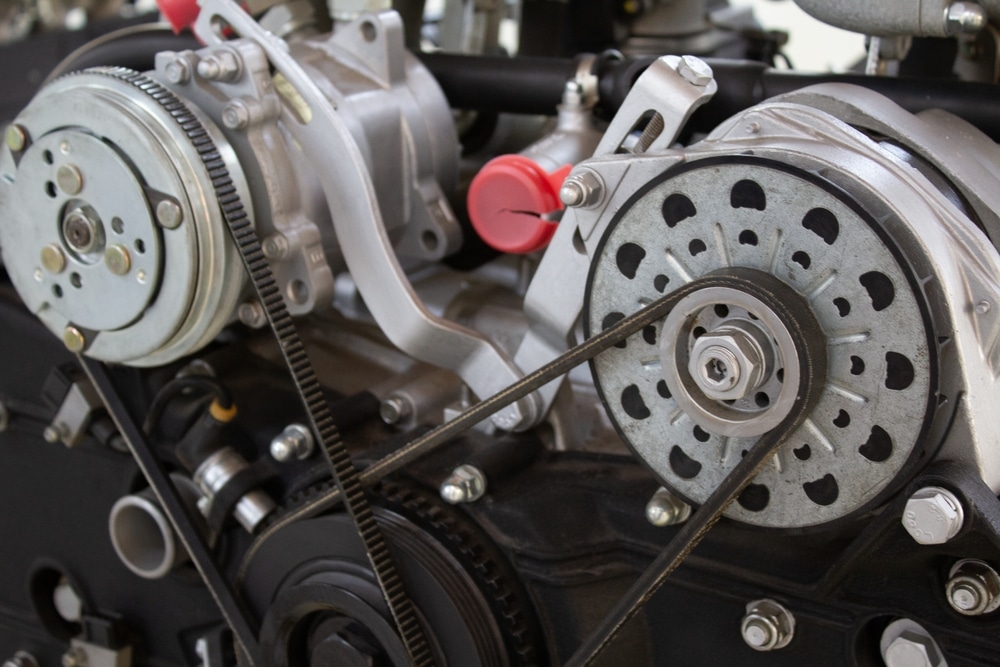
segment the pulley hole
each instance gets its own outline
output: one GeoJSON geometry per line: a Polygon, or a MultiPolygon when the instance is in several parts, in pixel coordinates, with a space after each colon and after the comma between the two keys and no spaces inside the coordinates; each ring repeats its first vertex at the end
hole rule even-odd
{"type": "Polygon", "coordinates": [[[702,468],[702,464],[688,456],[679,446],[674,445],[671,450],[668,457],[669,463],[673,472],[683,479],[692,479],[698,475],[702,468]]]}
{"type": "Polygon", "coordinates": [[[775,376],[779,383],[783,383],[784,379],[784,368],[780,368],[776,370],[775,376]]]}
{"type": "Polygon", "coordinates": [[[859,281],[866,290],[871,300],[873,309],[877,312],[882,311],[893,303],[895,294],[893,284],[890,278],[878,271],[872,271],[864,274],[859,277],[859,281]]]}
{"type": "Polygon", "coordinates": [[[141,239],[136,239],[134,243],[134,248],[138,254],[144,254],[146,250],[145,242],[141,239]]]}
{"type": "Polygon", "coordinates": [[[837,417],[833,420],[833,424],[839,428],[845,428],[850,425],[851,421],[851,417],[845,410],[841,409],[839,412],[837,417]]]}
{"type": "Polygon", "coordinates": [[[666,382],[662,379],[657,382],[656,388],[657,392],[662,398],[667,399],[672,398],[672,395],[666,382]]]}
{"type": "Polygon", "coordinates": [[[828,474],[817,480],[803,483],[803,489],[807,497],[816,504],[822,506],[828,506],[834,503],[839,496],[839,486],[835,478],[832,474],[828,474]]]}
{"type": "Polygon", "coordinates": [[[307,302],[309,298],[309,288],[302,280],[296,279],[288,283],[287,291],[288,297],[293,303],[301,305],[307,302]]]}
{"type": "Polygon", "coordinates": [[[860,357],[856,356],[851,356],[850,360],[851,362],[851,366],[850,373],[855,376],[860,375],[864,372],[865,368],[865,363],[860,357]]]}
{"type": "Polygon", "coordinates": [[[692,257],[696,256],[703,252],[707,250],[705,242],[700,239],[693,239],[690,243],[688,247],[689,252],[692,257]]]}
{"type": "MultiPolygon", "coordinates": [[[[620,312],[614,311],[605,316],[601,323],[602,331],[612,327],[625,318],[625,314],[620,312]]],[[[627,344],[625,340],[623,340],[615,344],[615,347],[622,349],[626,348],[627,344]]]]}
{"type": "Polygon", "coordinates": [[[809,444],[803,444],[801,447],[793,449],[793,453],[797,459],[804,461],[809,459],[811,456],[811,448],[809,444]]]}
{"type": "Polygon", "coordinates": [[[745,509],[752,512],[758,512],[762,511],[768,506],[770,498],[770,493],[768,487],[760,484],[750,483],[744,490],[736,501],[745,509]]]}
{"type": "Polygon", "coordinates": [[[850,314],[851,308],[851,304],[847,299],[840,297],[833,299],[833,303],[837,309],[840,317],[845,317],[850,314]]]}
{"type": "Polygon", "coordinates": [[[366,21],[361,24],[360,29],[363,39],[369,43],[374,41],[377,36],[377,27],[370,21],[366,21]]]}
{"type": "Polygon", "coordinates": [[[693,428],[693,435],[697,441],[704,443],[710,439],[710,434],[702,429],[700,426],[696,425],[693,428]]]}
{"type": "Polygon", "coordinates": [[[697,211],[692,201],[686,196],[679,193],[675,193],[666,198],[662,206],[662,215],[666,224],[670,228],[674,228],[677,224],[683,220],[696,215],[697,211]]]}
{"type": "Polygon", "coordinates": [[[796,251],[792,256],[792,261],[798,264],[804,269],[808,269],[811,265],[811,258],[806,252],[802,251],[796,251]]]}
{"type": "Polygon", "coordinates": [[[706,329],[700,326],[696,326],[692,331],[692,336],[697,339],[706,333],[706,329]]]}
{"type": "Polygon", "coordinates": [[[726,318],[729,314],[729,308],[724,304],[715,304],[713,308],[716,315],[721,318],[726,318]]]}
{"type": "Polygon", "coordinates": [[[767,393],[763,392],[757,392],[754,397],[754,403],[760,408],[767,408],[770,404],[771,400],[767,393]]]}
{"type": "Polygon", "coordinates": [[[75,272],[70,274],[70,278],[69,279],[72,286],[78,289],[82,287],[82,281],[81,276],[75,272]]]}
{"type": "Polygon", "coordinates": [[[766,210],[766,197],[763,188],[756,182],[752,180],[741,180],[733,186],[730,195],[730,199],[731,207],[735,209],[746,208],[762,211],[766,210]]]}
{"type": "Polygon", "coordinates": [[[42,152],[42,156],[43,160],[46,164],[50,165],[54,164],[54,157],[51,151],[46,149],[42,152]]]}
{"type": "Polygon", "coordinates": [[[646,256],[646,251],[640,246],[634,243],[628,242],[620,246],[616,254],[616,264],[621,274],[630,280],[634,279],[641,263],[646,256]]]}
{"type": "Polygon", "coordinates": [[[892,439],[888,432],[879,425],[874,425],[865,443],[859,447],[859,453],[868,460],[875,462],[882,462],[890,458],[892,453],[893,445],[892,439]]]}
{"type": "Polygon", "coordinates": [[[57,188],[54,182],[50,181],[47,181],[44,186],[46,194],[51,198],[55,198],[57,195],[57,188]]]}
{"type": "Polygon", "coordinates": [[[828,245],[832,245],[836,240],[839,234],[839,223],[835,215],[826,209],[820,208],[816,208],[809,211],[804,217],[802,221],[802,226],[806,229],[813,232],[818,236],[828,245]]]}
{"type": "Polygon", "coordinates": [[[427,252],[435,252],[439,246],[439,239],[436,233],[431,230],[426,230],[420,235],[421,244],[427,252]]]}
{"type": "Polygon", "coordinates": [[[755,232],[749,230],[745,230],[740,233],[738,239],[740,244],[745,245],[754,246],[758,246],[758,238],[755,232]]]}
{"type": "Polygon", "coordinates": [[[652,345],[656,345],[657,341],[657,331],[655,325],[650,325],[643,328],[642,335],[644,340],[647,344],[652,345]]]}
{"type": "Polygon", "coordinates": [[[887,352],[885,356],[887,365],[886,370],[885,385],[888,389],[900,391],[909,387],[912,383],[915,376],[913,364],[905,355],[895,352],[887,352]]]}
{"type": "Polygon", "coordinates": [[[51,290],[53,294],[56,298],[62,298],[63,294],[63,291],[60,285],[53,285],[51,290]]]}
{"type": "Polygon", "coordinates": [[[114,217],[111,221],[111,227],[113,231],[117,234],[122,234],[124,231],[124,224],[122,220],[118,217],[114,217]]]}
{"type": "Polygon", "coordinates": [[[654,287],[659,293],[663,293],[665,289],[669,283],[669,278],[662,274],[660,274],[655,277],[653,283],[654,287]]]}

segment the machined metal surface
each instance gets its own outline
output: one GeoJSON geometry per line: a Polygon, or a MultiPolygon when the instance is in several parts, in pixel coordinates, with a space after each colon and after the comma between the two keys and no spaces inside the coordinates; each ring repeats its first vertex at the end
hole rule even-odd
{"type": "Polygon", "coordinates": [[[947,667],[948,664],[931,634],[921,625],[911,619],[901,618],[889,624],[880,638],[880,648],[886,667],[947,667]]]}
{"type": "Polygon", "coordinates": [[[746,644],[756,651],[766,652],[786,647],[793,640],[795,627],[795,619],[791,612],[778,602],[768,599],[762,599],[747,604],[746,613],[741,622],[741,634],[746,644]]]}
{"type": "MultiPolygon", "coordinates": [[[[726,266],[749,266],[775,278],[793,292],[822,328],[829,370],[823,397],[807,420],[755,482],[757,497],[747,496],[731,508],[730,515],[754,524],[791,527],[823,523],[859,510],[877,496],[907,462],[918,444],[922,423],[912,418],[912,406],[926,404],[931,387],[927,332],[921,302],[894,247],[887,245],[871,222],[852,203],[809,177],[765,162],[721,160],[680,169],[654,183],[622,213],[607,235],[592,274],[588,316],[593,331],[674,287],[726,266]]],[[[700,503],[738,459],[749,437],[774,427],[795,397],[786,389],[798,373],[783,323],[745,295],[720,293],[693,295],[691,305],[678,307],[664,325],[655,327],[595,361],[594,368],[611,414],[633,449],[675,490],[700,503]],[[733,321],[757,328],[774,359],[772,372],[756,393],[732,401],[712,399],[689,378],[687,358],[701,336],[733,321]]]]}

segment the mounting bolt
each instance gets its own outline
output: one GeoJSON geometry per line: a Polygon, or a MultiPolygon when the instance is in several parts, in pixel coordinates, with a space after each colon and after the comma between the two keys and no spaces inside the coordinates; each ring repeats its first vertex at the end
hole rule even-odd
{"type": "Polygon", "coordinates": [[[581,207],[585,208],[594,206],[600,203],[604,190],[603,183],[598,175],[588,170],[583,170],[573,174],[565,180],[559,192],[560,199],[566,207],[581,207]]]}
{"type": "Polygon", "coordinates": [[[979,315],[984,315],[988,313],[991,309],[991,302],[987,300],[980,300],[975,304],[974,309],[975,313],[979,315]]]}
{"type": "Polygon", "coordinates": [[[71,196],[79,194],[82,189],[83,184],[83,180],[81,172],[75,165],[69,164],[64,164],[58,167],[56,178],[56,183],[62,191],[71,196]]]}
{"type": "Polygon", "coordinates": [[[5,140],[6,144],[11,151],[16,152],[22,151],[25,147],[27,143],[27,133],[23,127],[17,124],[13,124],[7,127],[5,135],[5,140]]]}
{"type": "Polygon", "coordinates": [[[122,276],[127,275],[131,268],[131,257],[127,249],[123,245],[115,244],[107,248],[104,255],[104,262],[108,269],[113,275],[122,276]]]}
{"type": "Polygon", "coordinates": [[[290,424],[277,436],[271,441],[270,448],[271,456],[276,460],[282,462],[290,461],[294,459],[302,460],[308,458],[314,450],[315,442],[312,432],[306,427],[300,424],[290,424]]]}
{"type": "Polygon", "coordinates": [[[170,199],[163,199],[157,203],[155,212],[157,221],[163,227],[169,229],[175,229],[180,226],[183,220],[183,212],[178,203],[170,199]]]}
{"type": "Polygon", "coordinates": [[[239,320],[247,326],[256,329],[261,328],[267,324],[267,318],[266,313],[262,305],[256,301],[250,301],[240,304],[237,311],[239,320]]]}
{"type": "Polygon", "coordinates": [[[487,486],[487,480],[484,473],[477,467],[467,464],[463,464],[454,469],[445,481],[441,484],[440,491],[441,498],[451,504],[472,503],[484,496],[487,486]]]}
{"type": "Polygon", "coordinates": [[[197,66],[197,74],[206,80],[231,82],[237,80],[240,74],[240,63],[235,54],[225,49],[211,54],[200,60],[197,66]]]}
{"type": "Polygon", "coordinates": [[[770,599],[762,599],[747,604],[746,613],[741,623],[741,633],[744,640],[752,649],[764,652],[779,649],[788,645],[794,636],[795,621],[794,617],[784,606],[770,599]]]}
{"type": "Polygon", "coordinates": [[[694,56],[686,55],[681,57],[677,65],[676,70],[680,76],[693,85],[700,87],[708,86],[714,78],[714,74],[710,66],[703,60],[694,56]]]}
{"type": "Polygon", "coordinates": [[[41,252],[41,262],[43,267],[51,274],[60,274],[65,270],[67,261],[64,253],[61,247],[56,244],[51,244],[44,247],[41,252]]]}
{"type": "Polygon", "coordinates": [[[690,516],[692,511],[690,506],[668,490],[662,487],[653,496],[646,506],[645,512],[647,520],[654,526],[662,527],[684,523],[690,516]]]}
{"type": "Polygon", "coordinates": [[[986,13],[979,4],[968,2],[957,2],[950,5],[945,11],[944,19],[946,32],[950,35],[967,34],[973,34],[979,32],[986,26],[988,19],[986,13]]]}
{"type": "Polygon", "coordinates": [[[70,352],[77,353],[82,351],[86,346],[86,339],[83,333],[76,327],[71,325],[66,327],[63,334],[63,341],[66,347],[70,352]]]}
{"type": "Polygon", "coordinates": [[[43,438],[47,443],[54,444],[59,443],[67,429],[63,423],[54,423],[44,428],[43,433],[43,438]]]}
{"type": "Polygon", "coordinates": [[[61,662],[62,667],[87,667],[88,663],[88,657],[86,652],[80,647],[73,647],[63,654],[61,662]]]}
{"type": "Polygon", "coordinates": [[[987,563],[974,559],[959,560],[952,568],[946,586],[946,594],[950,605],[956,612],[968,616],[977,616],[991,613],[1000,607],[1000,575],[987,563]]]}
{"type": "Polygon", "coordinates": [[[926,545],[943,544],[952,539],[962,528],[964,521],[964,513],[960,500],[950,491],[940,487],[925,487],[912,495],[905,505],[902,522],[907,531],[917,543],[926,545]]]}
{"type": "Polygon", "coordinates": [[[267,236],[262,242],[262,251],[267,259],[274,261],[278,261],[286,257],[288,253],[290,245],[286,237],[279,233],[267,236]]]}
{"type": "Polygon", "coordinates": [[[222,112],[222,121],[225,127],[233,130],[246,128],[249,125],[251,116],[250,109],[246,102],[240,99],[235,99],[228,103],[224,108],[222,112]]]}
{"type": "Polygon", "coordinates": [[[173,84],[185,84],[190,80],[191,74],[191,69],[189,64],[184,58],[176,57],[171,60],[166,66],[165,71],[165,75],[168,81],[173,84]]]}
{"type": "Polygon", "coordinates": [[[387,398],[381,402],[379,410],[380,416],[384,423],[391,425],[398,424],[408,418],[412,412],[412,404],[403,396],[394,395],[387,398]]]}
{"type": "Polygon", "coordinates": [[[25,651],[17,651],[14,655],[3,663],[2,667],[39,667],[39,664],[35,656],[25,651]]]}

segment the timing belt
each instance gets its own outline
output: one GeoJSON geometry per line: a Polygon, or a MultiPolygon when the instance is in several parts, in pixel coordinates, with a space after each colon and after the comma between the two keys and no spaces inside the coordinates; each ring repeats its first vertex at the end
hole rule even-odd
{"type": "Polygon", "coordinates": [[[398,632],[414,667],[433,667],[431,652],[413,606],[406,593],[353,463],[338,430],[294,322],[288,312],[280,289],[262,249],[259,239],[218,149],[197,117],[168,89],[149,77],[126,68],[95,68],[92,72],[112,77],[130,84],[151,98],[172,116],[197,151],[210,179],[228,228],[270,324],[343,500],[363,542],[370,563],[398,632]]]}

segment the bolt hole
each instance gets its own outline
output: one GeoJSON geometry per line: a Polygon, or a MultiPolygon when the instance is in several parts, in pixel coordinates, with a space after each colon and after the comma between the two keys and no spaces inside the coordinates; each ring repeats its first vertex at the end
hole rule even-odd
{"type": "Polygon", "coordinates": [[[53,285],[52,288],[52,292],[55,297],[60,298],[63,296],[63,291],[60,285],[53,285]]]}
{"type": "Polygon", "coordinates": [[[302,281],[297,279],[290,282],[287,288],[287,293],[290,300],[296,304],[303,304],[307,302],[309,297],[309,291],[308,286],[302,281]]]}
{"type": "Polygon", "coordinates": [[[362,37],[368,42],[373,42],[377,36],[377,30],[374,24],[370,21],[366,21],[361,24],[360,29],[362,37]]]}
{"type": "Polygon", "coordinates": [[[806,252],[802,251],[796,251],[792,256],[792,261],[798,264],[804,269],[808,269],[811,265],[811,258],[806,252]]]}
{"type": "Polygon", "coordinates": [[[783,383],[784,379],[784,368],[779,368],[776,372],[776,379],[777,379],[779,383],[783,383]]]}
{"type": "Polygon", "coordinates": [[[855,356],[851,356],[850,360],[851,362],[851,374],[856,376],[864,373],[865,368],[865,364],[862,358],[855,356]]]}
{"type": "Polygon", "coordinates": [[[51,165],[54,164],[54,158],[53,153],[49,150],[44,150],[42,154],[43,161],[47,164],[51,165]]]}
{"type": "Polygon", "coordinates": [[[840,317],[845,317],[849,314],[851,310],[851,304],[847,299],[840,297],[833,299],[833,303],[838,310],[840,317]]]}
{"type": "Polygon", "coordinates": [[[136,239],[134,243],[134,247],[137,253],[144,254],[146,250],[145,242],[141,239],[136,239]]]}
{"type": "Polygon", "coordinates": [[[45,185],[45,191],[47,195],[51,198],[55,198],[57,195],[57,189],[55,183],[51,181],[47,181],[45,185]]]}
{"type": "Polygon", "coordinates": [[[756,405],[760,408],[765,408],[769,406],[771,401],[767,393],[763,392],[757,392],[754,397],[754,401],[756,405]]]}
{"type": "Polygon", "coordinates": [[[72,286],[78,289],[82,287],[82,281],[81,276],[75,272],[70,275],[70,282],[72,286]]]}
{"type": "Polygon", "coordinates": [[[851,417],[845,410],[841,409],[837,417],[833,420],[833,424],[839,428],[845,428],[850,425],[851,421],[851,417]]]}
{"type": "Polygon", "coordinates": [[[696,440],[703,443],[708,441],[710,438],[710,434],[701,428],[697,424],[693,428],[693,434],[696,440]]]}
{"type": "Polygon", "coordinates": [[[757,246],[759,241],[756,233],[750,230],[745,230],[740,233],[738,240],[741,245],[757,246]]]}
{"type": "Polygon", "coordinates": [[[716,304],[713,309],[716,315],[721,318],[726,318],[729,314],[729,308],[724,304],[716,304]]]}
{"type": "Polygon", "coordinates": [[[705,242],[700,239],[695,239],[690,242],[689,247],[689,252],[693,258],[701,253],[706,251],[707,249],[705,242]]]}
{"type": "Polygon", "coordinates": [[[706,333],[706,328],[699,326],[694,328],[692,332],[692,336],[697,339],[706,333]]]}
{"type": "Polygon", "coordinates": [[[439,243],[439,239],[435,232],[427,230],[422,233],[420,238],[423,248],[428,252],[434,252],[438,249],[439,243]]]}
{"type": "Polygon", "coordinates": [[[122,234],[124,231],[124,224],[122,220],[118,217],[114,217],[111,222],[111,226],[113,231],[117,234],[122,234]]]}

